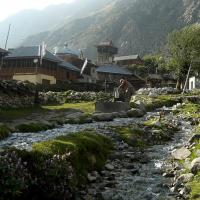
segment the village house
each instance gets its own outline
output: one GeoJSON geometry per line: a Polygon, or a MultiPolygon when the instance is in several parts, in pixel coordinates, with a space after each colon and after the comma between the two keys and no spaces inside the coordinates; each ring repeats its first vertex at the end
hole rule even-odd
{"type": "Polygon", "coordinates": [[[10,80],[12,79],[25,81],[26,80],[36,84],[57,84],[77,80],[80,73],[79,69],[70,63],[63,60],[54,55],[49,51],[42,45],[37,45],[35,46],[31,46],[21,47],[14,49],[10,49],[8,55],[5,56],[3,60],[3,64],[0,70],[0,80],[10,80]]]}
{"type": "Polygon", "coordinates": [[[97,50],[97,62],[98,64],[113,63],[114,59],[114,54],[115,56],[118,52],[118,48],[114,46],[113,42],[108,40],[101,42],[100,43],[100,44],[96,46],[97,50]]]}
{"type": "Polygon", "coordinates": [[[146,86],[149,87],[175,87],[176,85],[176,81],[171,75],[167,74],[162,74],[164,75],[158,74],[149,74],[146,79],[146,86]]]}
{"type": "MultiPolygon", "coordinates": [[[[80,71],[81,70],[83,66],[86,59],[84,59],[84,55],[83,55],[82,51],[78,51],[68,48],[67,44],[66,44],[62,47],[56,47],[55,50],[54,55],[64,60],[65,61],[70,63],[77,67],[80,71]]],[[[87,64],[85,69],[84,69],[83,73],[80,78],[79,76],[78,82],[88,83],[96,83],[96,80],[97,76],[96,71],[97,65],[96,65],[89,60],[87,60],[87,64]]]]}
{"type": "Polygon", "coordinates": [[[131,82],[136,89],[137,89],[144,86],[145,84],[145,80],[144,80],[138,76],[137,76],[132,72],[126,66],[119,64],[114,63],[116,57],[115,56],[118,52],[118,48],[114,46],[112,41],[108,41],[102,42],[96,46],[97,48],[97,62],[99,66],[97,69],[97,82],[104,84],[107,88],[114,86],[119,85],[119,80],[123,77],[124,77],[131,82]]]}
{"type": "Polygon", "coordinates": [[[189,79],[189,90],[198,89],[200,89],[200,78],[195,76],[191,77],[189,79]]]}
{"type": "Polygon", "coordinates": [[[144,61],[141,59],[139,55],[129,55],[127,56],[118,56],[114,57],[114,62],[119,65],[124,66],[140,65],[144,65],[144,61]]]}

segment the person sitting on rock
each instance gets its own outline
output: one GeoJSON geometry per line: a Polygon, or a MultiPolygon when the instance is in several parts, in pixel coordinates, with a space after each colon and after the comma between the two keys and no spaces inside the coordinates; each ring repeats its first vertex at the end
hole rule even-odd
{"type": "Polygon", "coordinates": [[[118,87],[119,97],[119,101],[128,102],[130,102],[131,98],[131,97],[135,92],[134,88],[130,82],[129,81],[128,82],[126,78],[122,78],[121,80],[120,78],[120,86],[118,87]]]}

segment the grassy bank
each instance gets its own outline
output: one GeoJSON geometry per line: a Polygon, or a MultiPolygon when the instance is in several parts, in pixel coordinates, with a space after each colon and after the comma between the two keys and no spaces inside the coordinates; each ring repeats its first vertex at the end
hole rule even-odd
{"type": "MultiPolygon", "coordinates": [[[[187,184],[187,185],[190,189],[191,190],[190,194],[190,198],[191,200],[195,200],[200,199],[200,170],[199,173],[197,173],[192,181],[187,184]]],[[[195,145],[191,150],[190,161],[191,161],[196,158],[200,156],[199,155],[198,151],[200,151],[200,140],[196,141],[195,140],[195,145]]],[[[196,130],[199,134],[200,127],[199,125],[198,128],[196,130]]],[[[186,168],[185,170],[187,171],[188,169],[186,168]]]]}
{"type": "Polygon", "coordinates": [[[1,176],[0,183],[2,187],[0,187],[1,197],[4,199],[64,199],[72,199],[76,188],[87,182],[87,173],[93,170],[101,170],[105,163],[106,159],[113,147],[111,141],[106,137],[99,135],[92,131],[83,131],[78,133],[59,137],[49,141],[34,144],[32,151],[24,151],[13,149],[7,150],[1,154],[0,161],[0,172],[1,176]]]}
{"type": "MultiPolygon", "coordinates": [[[[187,120],[190,120],[195,126],[194,125],[193,135],[198,134],[200,133],[200,127],[199,123],[200,115],[200,105],[198,104],[192,103],[188,103],[186,104],[181,106],[181,107],[174,111],[175,116],[176,115],[180,115],[187,120]]],[[[189,200],[199,200],[200,198],[200,172],[194,176],[194,179],[186,184],[187,188],[189,188],[190,192],[189,200]]],[[[193,141],[194,144],[192,148],[190,148],[191,154],[188,159],[191,163],[195,158],[199,157],[200,145],[200,140],[195,140],[197,141],[193,141]]],[[[179,161],[179,162],[182,166],[184,175],[186,173],[191,173],[191,170],[188,164],[188,161],[184,160],[179,161]]]]}
{"type": "Polygon", "coordinates": [[[41,107],[48,110],[62,110],[70,108],[75,109],[79,109],[84,112],[87,113],[93,113],[95,110],[95,103],[93,102],[83,102],[81,103],[67,103],[60,105],[55,105],[57,106],[53,105],[43,106],[41,107]]]}
{"type": "Polygon", "coordinates": [[[151,111],[157,108],[160,108],[164,106],[168,107],[172,106],[177,103],[178,103],[177,96],[178,95],[159,95],[155,97],[151,97],[147,95],[137,95],[133,97],[131,102],[130,103],[131,107],[135,107],[135,103],[133,103],[139,100],[139,101],[143,102],[144,105],[147,111],[151,111]]]}
{"type": "Polygon", "coordinates": [[[139,125],[134,125],[115,127],[111,127],[119,136],[121,139],[130,145],[134,147],[144,148],[150,145],[159,144],[164,142],[170,140],[172,136],[178,129],[172,125],[167,122],[163,121],[159,122],[158,119],[151,119],[138,126],[139,125]]]}
{"type": "Polygon", "coordinates": [[[70,119],[65,123],[83,123],[88,122],[87,118],[89,118],[90,114],[94,112],[95,110],[95,106],[94,102],[83,102],[81,103],[66,103],[62,105],[37,106],[33,107],[16,109],[0,109],[0,121],[3,122],[3,123],[2,127],[0,124],[0,140],[5,138],[12,132],[36,132],[45,130],[53,128],[58,125],[61,125],[66,122],[61,120],[63,119],[62,115],[65,116],[65,113],[69,112],[71,108],[72,109],[76,109],[80,110],[86,114],[80,117],[80,119],[74,120],[70,119]],[[12,131],[5,127],[9,127],[11,124],[12,130],[12,131]],[[48,117],[52,115],[52,119],[48,117]],[[57,121],[53,119],[58,118],[57,121]],[[53,112],[53,114],[49,115],[49,114],[53,112]],[[45,122],[42,121],[47,121],[45,122]]]}
{"type": "Polygon", "coordinates": [[[2,121],[6,121],[15,120],[21,118],[23,118],[29,116],[34,113],[43,113],[47,111],[48,110],[46,110],[41,107],[37,106],[32,106],[34,107],[22,108],[5,109],[2,109],[1,107],[0,112],[0,120],[2,121]]]}
{"type": "Polygon", "coordinates": [[[5,109],[0,109],[0,120],[3,121],[15,120],[17,119],[24,118],[33,114],[48,114],[49,111],[52,111],[59,112],[67,110],[70,108],[75,109],[79,109],[84,112],[89,113],[90,113],[94,112],[95,108],[95,106],[94,102],[84,102],[80,103],[68,103],[60,105],[56,105],[40,106],[36,106],[27,108],[5,109]]]}

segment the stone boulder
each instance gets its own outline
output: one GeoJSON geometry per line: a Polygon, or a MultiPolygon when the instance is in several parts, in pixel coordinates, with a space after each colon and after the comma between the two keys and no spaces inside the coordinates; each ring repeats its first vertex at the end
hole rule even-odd
{"type": "Polygon", "coordinates": [[[200,140],[200,134],[197,134],[193,135],[189,140],[190,145],[191,144],[195,142],[196,140],[200,140]]]}
{"type": "Polygon", "coordinates": [[[143,88],[139,89],[136,93],[142,95],[148,95],[152,96],[155,95],[170,94],[176,94],[180,92],[176,89],[171,87],[164,87],[162,88],[143,88]]]}
{"type": "Polygon", "coordinates": [[[128,102],[96,102],[95,107],[95,111],[97,112],[110,113],[115,112],[128,111],[130,108],[130,106],[128,102]]]}
{"type": "Polygon", "coordinates": [[[105,167],[106,169],[111,171],[114,170],[114,166],[108,163],[108,164],[105,165],[105,167]]]}
{"type": "Polygon", "coordinates": [[[145,112],[137,108],[133,108],[128,111],[127,112],[128,117],[132,117],[130,118],[136,117],[134,118],[143,117],[145,114],[145,112]]]}
{"type": "Polygon", "coordinates": [[[92,116],[92,118],[93,120],[98,122],[105,121],[111,121],[115,118],[114,117],[112,113],[94,113],[92,116]]]}
{"type": "Polygon", "coordinates": [[[186,183],[192,181],[192,180],[194,177],[195,176],[191,173],[187,173],[189,174],[183,174],[178,177],[176,182],[182,183],[186,183]]]}
{"type": "Polygon", "coordinates": [[[181,148],[176,150],[172,152],[172,156],[174,159],[181,160],[185,159],[191,155],[191,153],[187,148],[183,147],[181,148]]]}
{"type": "Polygon", "coordinates": [[[141,110],[146,113],[146,110],[145,105],[142,101],[138,100],[139,101],[134,102],[135,106],[134,108],[137,108],[141,110]]]}
{"type": "Polygon", "coordinates": [[[191,166],[191,171],[193,174],[197,174],[200,170],[200,157],[199,157],[197,158],[196,158],[192,161],[191,166]]]}

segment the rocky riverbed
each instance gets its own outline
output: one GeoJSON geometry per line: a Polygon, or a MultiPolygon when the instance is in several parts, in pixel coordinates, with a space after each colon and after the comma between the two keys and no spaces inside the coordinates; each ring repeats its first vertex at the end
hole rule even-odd
{"type": "Polygon", "coordinates": [[[31,145],[36,142],[43,141],[68,133],[75,132],[86,129],[95,129],[100,134],[106,135],[111,138],[115,146],[115,149],[110,156],[106,163],[105,168],[101,171],[94,171],[88,174],[88,178],[89,184],[84,186],[83,189],[78,192],[76,199],[82,199],[89,200],[87,199],[119,200],[160,199],[177,199],[178,194],[174,191],[169,189],[173,187],[173,176],[175,176],[165,172],[168,170],[174,168],[173,163],[168,162],[171,157],[171,151],[184,145],[190,136],[192,128],[190,122],[185,121],[181,118],[173,117],[172,113],[166,115],[165,118],[168,122],[181,129],[171,138],[171,141],[158,144],[145,148],[132,147],[122,140],[116,132],[109,128],[112,127],[126,126],[134,124],[141,124],[151,117],[155,117],[159,118],[159,112],[151,112],[140,118],[117,118],[109,122],[96,122],[80,125],[66,124],[61,127],[52,130],[42,131],[38,133],[13,133],[11,136],[4,140],[0,141],[0,146],[1,148],[13,146],[22,149],[31,149],[31,145]]]}
{"type": "MultiPolygon", "coordinates": [[[[185,122],[178,118],[174,119],[169,115],[167,118],[173,123],[180,127],[180,131],[175,134],[172,141],[159,145],[155,145],[141,151],[128,145],[122,141],[121,142],[116,139],[113,139],[116,145],[116,149],[110,157],[110,159],[108,160],[104,170],[99,173],[95,172],[93,174],[93,178],[90,185],[88,185],[84,190],[87,192],[81,192],[85,194],[84,199],[88,199],[89,196],[91,199],[118,200],[136,200],[143,199],[141,200],[160,199],[177,199],[178,194],[170,189],[172,186],[173,179],[173,175],[167,174],[165,173],[167,169],[173,169],[173,164],[168,162],[171,157],[171,152],[175,149],[181,146],[186,142],[189,137],[192,128],[189,122],[185,122]]],[[[112,138],[116,138],[113,132],[106,131],[106,134],[112,136],[112,138]]]]}

